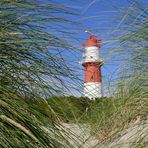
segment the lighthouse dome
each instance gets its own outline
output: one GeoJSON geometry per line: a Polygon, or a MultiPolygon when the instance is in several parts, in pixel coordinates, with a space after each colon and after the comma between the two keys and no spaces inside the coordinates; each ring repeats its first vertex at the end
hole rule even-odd
{"type": "Polygon", "coordinates": [[[100,49],[101,43],[101,39],[100,39],[94,35],[90,35],[88,40],[83,44],[83,47],[94,46],[99,47],[100,49]]]}

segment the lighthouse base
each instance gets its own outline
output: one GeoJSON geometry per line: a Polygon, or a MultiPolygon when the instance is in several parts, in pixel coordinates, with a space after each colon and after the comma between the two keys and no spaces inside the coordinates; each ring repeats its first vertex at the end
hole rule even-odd
{"type": "Polygon", "coordinates": [[[93,99],[102,97],[102,90],[101,83],[95,82],[86,82],[88,83],[84,83],[84,97],[88,97],[89,99],[93,99]]]}

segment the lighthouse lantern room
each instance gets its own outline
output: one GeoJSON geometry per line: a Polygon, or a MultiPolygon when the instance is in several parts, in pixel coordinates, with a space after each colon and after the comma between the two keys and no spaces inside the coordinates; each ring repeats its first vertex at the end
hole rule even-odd
{"type": "Polygon", "coordinates": [[[89,39],[83,44],[84,50],[85,48],[83,59],[82,65],[83,65],[85,70],[84,79],[84,96],[89,98],[92,99],[98,98],[102,97],[102,88],[101,84],[102,80],[101,75],[101,67],[103,63],[103,61],[100,57],[100,55],[99,50],[101,46],[101,39],[100,39],[94,35],[91,35],[91,34],[87,32],[89,35],[89,39]]]}

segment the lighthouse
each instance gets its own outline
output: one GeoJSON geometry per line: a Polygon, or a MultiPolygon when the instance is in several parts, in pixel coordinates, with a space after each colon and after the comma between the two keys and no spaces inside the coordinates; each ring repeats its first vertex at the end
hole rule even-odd
{"type": "Polygon", "coordinates": [[[98,37],[87,32],[89,34],[89,38],[83,45],[84,50],[85,48],[83,59],[82,65],[84,66],[85,73],[84,71],[84,96],[90,98],[88,99],[93,99],[102,97],[102,86],[101,67],[103,63],[103,61],[100,57],[100,53],[99,50],[101,46],[101,39],[98,38],[98,37]]]}

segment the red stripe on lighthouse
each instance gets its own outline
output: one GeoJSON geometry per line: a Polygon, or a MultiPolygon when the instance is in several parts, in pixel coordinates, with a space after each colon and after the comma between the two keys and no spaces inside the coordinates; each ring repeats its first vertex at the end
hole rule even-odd
{"type": "Polygon", "coordinates": [[[101,63],[97,62],[87,62],[83,63],[83,65],[85,68],[84,82],[101,82],[102,81],[101,76],[101,63]]]}

